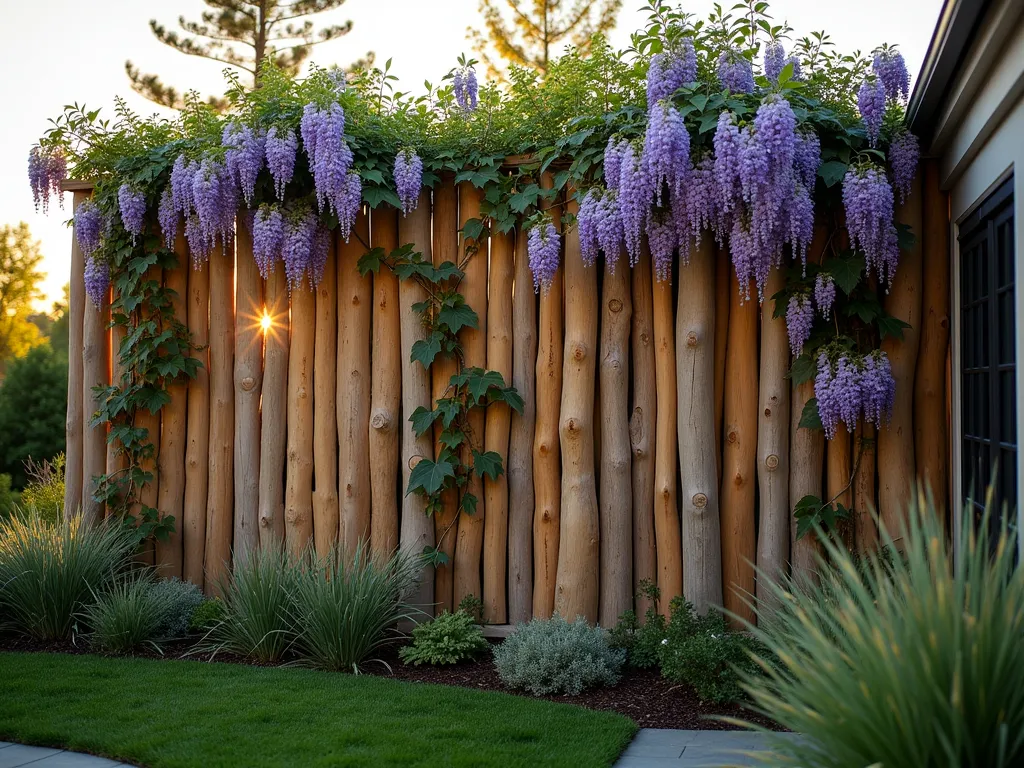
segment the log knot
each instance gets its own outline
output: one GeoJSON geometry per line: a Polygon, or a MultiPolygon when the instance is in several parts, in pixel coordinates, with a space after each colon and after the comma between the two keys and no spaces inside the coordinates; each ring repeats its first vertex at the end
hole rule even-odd
{"type": "Polygon", "coordinates": [[[770,454],[770,455],[766,457],[765,462],[766,467],[770,470],[774,470],[778,468],[780,460],[778,455],[774,454],[770,454]]]}
{"type": "Polygon", "coordinates": [[[254,388],[255,384],[255,379],[252,377],[244,377],[240,382],[240,386],[243,391],[249,392],[254,388]]]}
{"type": "Polygon", "coordinates": [[[696,493],[692,498],[692,502],[695,508],[699,509],[703,509],[707,505],[708,501],[707,496],[703,493],[696,493]]]}
{"type": "Polygon", "coordinates": [[[410,470],[415,468],[425,457],[418,455],[414,455],[409,458],[408,462],[408,466],[410,470]]]}
{"type": "Polygon", "coordinates": [[[609,310],[613,313],[619,313],[623,308],[623,304],[621,300],[617,299],[611,299],[608,304],[609,310]]]}
{"type": "Polygon", "coordinates": [[[370,421],[370,424],[373,429],[380,430],[386,429],[390,426],[392,421],[390,413],[387,410],[379,409],[374,411],[370,421]]]}
{"type": "Polygon", "coordinates": [[[699,341],[698,336],[696,332],[691,330],[687,333],[686,338],[686,343],[688,347],[696,347],[699,341]]]}
{"type": "Polygon", "coordinates": [[[573,343],[570,352],[572,359],[578,362],[582,362],[585,358],[587,354],[586,344],[577,341],[573,343]]]}
{"type": "Polygon", "coordinates": [[[764,411],[764,416],[767,418],[771,417],[772,413],[771,409],[770,407],[766,407],[764,411]]]}
{"type": "Polygon", "coordinates": [[[733,429],[728,431],[727,437],[727,441],[731,444],[736,444],[739,440],[739,435],[735,429],[733,429]]]}

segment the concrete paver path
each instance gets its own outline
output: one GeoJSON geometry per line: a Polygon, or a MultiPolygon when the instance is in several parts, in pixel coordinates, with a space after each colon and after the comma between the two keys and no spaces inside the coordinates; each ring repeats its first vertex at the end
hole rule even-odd
{"type": "MultiPolygon", "coordinates": [[[[647,729],[641,729],[633,741],[617,762],[614,768],[707,768],[713,766],[757,766],[761,764],[757,759],[744,753],[769,751],[769,736],[755,732],[732,731],[647,729]]],[[[786,738],[800,738],[795,734],[779,734],[786,738]]]]}
{"type": "Polygon", "coordinates": [[[0,768],[19,768],[24,765],[33,768],[114,768],[118,766],[127,766],[127,764],[104,758],[59,749],[29,746],[0,741],[0,768]]]}

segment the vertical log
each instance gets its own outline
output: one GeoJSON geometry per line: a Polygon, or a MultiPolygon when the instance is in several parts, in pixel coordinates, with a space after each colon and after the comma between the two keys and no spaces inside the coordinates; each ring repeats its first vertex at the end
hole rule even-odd
{"type": "Polygon", "coordinates": [[[339,528],[340,548],[346,562],[352,562],[360,542],[369,542],[371,519],[370,465],[366,438],[369,429],[371,390],[370,356],[373,290],[371,277],[360,275],[356,264],[366,251],[370,239],[368,214],[364,209],[358,214],[349,242],[335,242],[339,257],[338,286],[338,343],[337,410],[339,453],[339,528]]]}
{"type": "Polygon", "coordinates": [[[654,279],[652,294],[652,309],[656,374],[657,419],[655,430],[654,521],[657,556],[657,584],[661,593],[660,612],[667,616],[672,598],[683,593],[683,570],[681,527],[677,491],[677,438],[672,429],[677,426],[675,330],[673,326],[672,282],[654,279]]]}
{"type": "Polygon", "coordinates": [[[533,525],[534,503],[533,468],[533,448],[536,414],[536,404],[537,304],[528,263],[527,238],[524,230],[520,229],[516,241],[512,314],[513,359],[512,364],[512,383],[524,401],[523,414],[512,412],[508,464],[507,469],[509,493],[508,571],[508,620],[512,625],[529,621],[533,608],[533,525]]]}
{"type": "MultiPolygon", "coordinates": [[[[148,443],[152,445],[154,450],[152,456],[140,460],[140,468],[151,475],[151,481],[144,484],[137,490],[136,501],[133,505],[131,511],[136,518],[140,518],[142,507],[157,508],[159,499],[159,475],[157,462],[160,443],[161,414],[159,410],[155,413],[145,408],[138,408],[134,417],[134,428],[146,430],[148,443]]],[[[155,565],[155,539],[147,539],[142,545],[138,554],[138,560],[147,565],[155,565]]],[[[162,270],[154,264],[145,272],[145,279],[159,283],[162,279],[162,270]]]]}
{"type": "Polygon", "coordinates": [[[652,605],[648,598],[638,595],[641,581],[657,583],[657,561],[654,525],[654,445],[656,416],[655,355],[653,343],[653,291],[651,258],[645,241],[640,259],[632,270],[632,320],[631,327],[633,405],[629,425],[631,451],[633,571],[633,592],[637,596],[636,613],[642,617],[652,605]]]}
{"type": "Polygon", "coordinates": [[[602,626],[613,627],[622,613],[633,608],[633,586],[631,450],[629,416],[629,342],[632,307],[629,269],[622,254],[617,271],[610,270],[606,259],[605,265],[601,322],[599,410],[602,416],[599,486],[600,532],[600,602],[599,619],[602,626]]]}
{"type": "Polygon", "coordinates": [[[723,259],[717,253],[709,233],[705,233],[700,244],[692,249],[689,264],[680,268],[677,316],[678,447],[681,476],[683,593],[701,614],[722,603],[721,528],[717,466],[719,458],[716,435],[717,416],[712,406],[717,378],[718,318],[729,313],[716,310],[716,263],[723,259]]]}
{"type": "MultiPolygon", "coordinates": [[[[161,576],[183,578],[183,530],[184,516],[186,432],[188,382],[182,379],[168,384],[170,400],[163,408],[158,467],[161,480],[158,490],[158,506],[162,515],[174,517],[174,530],[165,541],[156,541],[156,560],[161,576]]],[[[188,282],[190,262],[186,238],[180,228],[173,247],[178,260],[177,267],[164,271],[164,286],[175,293],[171,300],[175,322],[187,327],[188,318],[188,282]]]]}
{"type": "MultiPolygon", "coordinates": [[[[125,327],[121,325],[113,325],[110,330],[110,347],[111,351],[110,380],[112,384],[124,386],[125,366],[121,363],[120,352],[121,345],[126,335],[125,327]]],[[[127,457],[123,452],[123,444],[117,440],[111,440],[106,447],[106,474],[120,476],[128,466],[127,457]]],[[[176,526],[178,531],[177,535],[182,535],[184,521],[179,517],[176,526]]],[[[112,285],[111,291],[112,303],[116,298],[116,294],[112,285]]],[[[109,506],[106,511],[106,515],[110,516],[113,511],[109,506]]],[[[187,251],[186,253],[185,269],[188,270],[187,251]]]]}
{"type": "Polygon", "coordinates": [[[715,251],[715,291],[714,392],[714,405],[715,409],[714,436],[716,451],[716,474],[721,477],[723,424],[725,391],[725,376],[729,321],[731,274],[731,262],[727,249],[722,248],[715,251]]]}
{"type": "Polygon", "coordinates": [[[854,480],[853,495],[855,538],[857,552],[866,553],[876,551],[878,544],[878,533],[876,517],[875,485],[876,477],[876,454],[875,450],[876,432],[873,424],[861,420],[855,429],[854,442],[854,455],[860,457],[856,476],[854,480]]]}
{"type": "MultiPolygon", "coordinates": [[[[755,512],[756,496],[755,473],[757,441],[758,356],[759,306],[753,298],[742,301],[738,283],[734,277],[731,281],[730,316],[727,346],[721,504],[724,607],[741,618],[753,622],[754,614],[743,600],[755,592],[753,563],[756,557],[755,534],[755,512]]],[[[755,290],[751,285],[750,291],[752,298],[755,290]]]]}
{"type": "MultiPolygon", "coordinates": [[[[785,286],[783,269],[771,269],[765,291],[766,300],[761,309],[761,337],[757,447],[757,471],[759,491],[759,519],[757,541],[757,565],[762,574],[774,581],[785,575],[789,554],[789,531],[790,499],[789,492],[790,382],[788,377],[790,354],[785,316],[775,317],[775,302],[769,299],[785,286]]],[[[764,605],[770,602],[772,595],[769,584],[759,575],[756,586],[757,603],[764,605]]]]}
{"type": "Polygon", "coordinates": [[[259,546],[259,532],[260,403],[263,360],[263,336],[260,325],[263,301],[261,276],[252,254],[252,235],[243,215],[238,215],[236,225],[236,264],[234,329],[235,333],[234,386],[235,407],[234,416],[234,556],[243,561],[259,546]]]}
{"type": "Polygon", "coordinates": [[[313,542],[313,518],[312,495],[313,471],[313,362],[315,347],[316,295],[304,278],[299,284],[291,287],[291,334],[289,354],[287,420],[287,456],[285,498],[285,545],[290,553],[297,556],[305,552],[313,542]]]}
{"type": "Polygon", "coordinates": [[[899,265],[884,304],[887,313],[909,325],[904,331],[902,341],[891,337],[882,340],[882,350],[888,355],[896,385],[896,393],[891,422],[880,430],[878,436],[879,506],[882,522],[891,536],[899,537],[913,496],[917,477],[914,450],[913,415],[914,377],[922,325],[922,263],[923,257],[921,180],[918,174],[904,204],[897,207],[896,218],[899,223],[909,225],[916,239],[913,248],[900,254],[899,265]]]}
{"type": "Polygon", "coordinates": [[[210,418],[210,366],[208,345],[209,339],[210,267],[204,264],[201,269],[191,269],[188,281],[187,322],[192,341],[196,348],[190,354],[200,362],[195,378],[188,383],[185,468],[185,486],[182,530],[184,555],[183,566],[183,578],[202,588],[205,584],[206,506],[208,497],[210,418]]]}
{"type": "MultiPolygon", "coordinates": [[[[508,233],[495,232],[491,240],[487,310],[486,368],[501,374],[506,383],[511,382],[513,357],[512,320],[512,295],[516,233],[512,231],[508,233]]],[[[484,520],[483,585],[484,620],[493,624],[505,624],[507,619],[506,584],[509,511],[508,476],[504,472],[495,480],[484,478],[484,502],[487,514],[484,520]]],[[[505,403],[495,403],[486,409],[484,451],[494,451],[501,456],[503,468],[507,466],[510,431],[510,409],[505,403]]]]}
{"type": "Polygon", "coordinates": [[[262,548],[281,546],[284,540],[284,482],[286,462],[288,377],[289,357],[289,295],[283,262],[276,262],[264,283],[264,312],[270,323],[264,330],[264,372],[262,384],[259,484],[259,543],[262,548]]]}
{"type": "MultiPolygon", "coordinates": [[[[69,304],[68,390],[66,419],[65,482],[64,517],[69,520],[82,512],[83,492],[83,397],[84,373],[82,362],[86,297],[84,287],[84,272],[85,258],[76,238],[72,236],[72,247],[69,304]]],[[[73,192],[73,210],[77,211],[78,207],[89,198],[91,192],[83,190],[73,192]]]]}
{"type": "MultiPolygon", "coordinates": [[[[458,194],[453,172],[444,172],[434,192],[432,238],[432,258],[434,265],[438,266],[445,262],[459,263],[459,239],[458,194]]],[[[458,490],[450,489],[443,492],[441,498],[441,508],[434,516],[435,545],[447,556],[447,564],[437,566],[435,572],[435,597],[438,611],[453,611],[454,565],[458,518],[458,490]]],[[[451,376],[458,370],[455,358],[439,355],[431,367],[431,392],[432,404],[446,395],[451,376]]],[[[435,451],[439,451],[439,439],[443,426],[437,422],[434,427],[434,439],[435,451]]],[[[479,313],[482,308],[473,308],[479,313]]]]}
{"type": "Polygon", "coordinates": [[[93,387],[108,385],[109,365],[109,335],[108,331],[110,308],[105,299],[98,308],[87,299],[83,319],[83,342],[81,355],[83,383],[79,396],[82,401],[82,518],[87,525],[95,525],[103,519],[105,505],[94,500],[93,495],[96,489],[95,477],[104,475],[106,471],[106,424],[92,426],[93,415],[99,410],[100,403],[93,391],[93,387]]]}
{"type": "MultiPolygon", "coordinates": [[[[476,241],[460,233],[460,254],[465,275],[461,289],[467,305],[476,311],[479,318],[479,328],[463,328],[458,335],[464,351],[464,359],[466,367],[485,367],[487,360],[487,310],[488,243],[476,241]]],[[[473,494],[478,500],[475,514],[460,512],[455,552],[453,600],[456,606],[467,596],[482,597],[481,568],[484,521],[487,509],[484,497],[482,480],[473,472],[466,487],[466,492],[473,494]]],[[[467,222],[479,218],[483,192],[467,182],[461,182],[458,187],[460,232],[467,222]]],[[[486,445],[485,416],[482,409],[476,408],[469,414],[469,422],[476,446],[486,445]]],[[[463,462],[470,463],[469,453],[464,451],[463,462]]]]}
{"type": "MultiPolygon", "coordinates": [[[[845,424],[841,423],[838,427],[834,438],[826,443],[826,500],[834,500],[832,506],[835,510],[840,505],[849,510],[853,505],[852,473],[853,461],[851,442],[851,435],[845,424]]],[[[836,532],[851,549],[855,535],[851,521],[843,521],[838,524],[836,532]]]]}
{"type": "MultiPolygon", "coordinates": [[[[561,480],[560,467],[559,416],[562,394],[564,327],[564,258],[562,258],[550,286],[540,292],[538,316],[538,346],[536,366],[536,419],[533,449],[533,464],[535,507],[533,527],[534,545],[534,576],[533,617],[550,618],[554,612],[560,538],[561,480]]],[[[552,189],[553,177],[546,173],[541,179],[542,189],[552,189]]],[[[561,220],[561,205],[551,210],[556,222],[561,220]]]]}
{"type": "MultiPolygon", "coordinates": [[[[388,558],[398,545],[399,530],[398,481],[400,456],[399,427],[401,400],[401,368],[400,323],[398,277],[388,269],[381,269],[374,276],[373,335],[371,375],[371,406],[369,428],[370,485],[372,502],[370,534],[371,552],[381,558],[388,558]]],[[[386,203],[373,210],[371,222],[371,247],[383,249],[387,255],[398,247],[398,210],[386,203]]]]}
{"type": "MultiPolygon", "coordinates": [[[[792,390],[790,429],[790,487],[791,511],[802,498],[809,495],[820,498],[823,492],[822,473],[825,446],[824,433],[820,430],[804,428],[799,425],[806,404],[814,395],[814,381],[812,379],[800,384],[794,384],[792,390]]],[[[820,546],[813,533],[797,539],[797,519],[790,514],[791,565],[793,577],[812,581],[816,580],[816,557],[820,546]]]]}
{"type": "Polygon", "coordinates": [[[210,367],[210,402],[209,461],[205,560],[208,591],[218,595],[231,567],[231,549],[233,525],[233,436],[234,411],[233,378],[234,254],[232,244],[226,247],[216,246],[209,257],[210,287],[209,347],[210,367]]]}
{"type": "Polygon", "coordinates": [[[914,396],[915,453],[920,477],[932,489],[939,512],[945,509],[948,482],[947,455],[949,436],[946,419],[945,367],[949,333],[950,295],[949,234],[948,199],[941,189],[937,159],[929,159],[923,163],[923,224],[921,236],[923,240],[923,306],[914,396]]]}
{"type": "Polygon", "coordinates": [[[317,557],[326,557],[337,544],[339,529],[337,422],[336,417],[337,361],[337,257],[333,235],[329,242],[327,258],[321,280],[315,291],[315,331],[313,365],[313,441],[314,487],[312,498],[314,544],[317,557]]]}
{"type": "MultiPolygon", "coordinates": [[[[412,360],[412,348],[416,342],[427,338],[426,329],[419,314],[412,309],[414,305],[427,299],[426,291],[414,279],[400,281],[399,292],[401,323],[402,398],[402,484],[403,492],[401,528],[399,542],[402,549],[413,555],[419,555],[425,548],[434,546],[434,522],[427,516],[424,496],[416,493],[406,494],[412,469],[423,459],[432,460],[434,456],[432,434],[416,437],[409,417],[419,407],[431,409],[431,391],[430,372],[419,363],[412,360]]],[[[399,241],[403,244],[411,243],[427,263],[431,263],[431,202],[429,189],[425,188],[421,191],[416,209],[399,221],[399,241]]],[[[430,615],[434,609],[434,576],[431,566],[426,566],[422,571],[417,591],[411,602],[430,615]]]]}
{"type": "MultiPolygon", "coordinates": [[[[598,621],[600,520],[594,471],[593,426],[596,373],[598,308],[597,273],[595,267],[586,267],[582,260],[578,229],[574,227],[566,234],[564,254],[565,272],[565,349],[559,435],[562,455],[561,524],[555,599],[555,611],[570,621],[581,615],[591,623],[598,621]]],[[[578,210],[578,203],[571,198],[567,203],[568,213],[575,215],[578,210]]]]}

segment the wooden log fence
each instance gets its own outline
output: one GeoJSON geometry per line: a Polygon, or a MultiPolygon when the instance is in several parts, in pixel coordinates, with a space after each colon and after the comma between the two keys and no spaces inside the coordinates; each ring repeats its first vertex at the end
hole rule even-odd
{"type": "MultiPolygon", "coordinates": [[[[563,222],[562,264],[550,286],[535,294],[523,228],[471,239],[460,228],[481,216],[481,191],[447,173],[406,217],[386,205],[359,214],[351,239],[331,242],[322,283],[288,286],[280,264],[263,280],[255,268],[243,216],[235,239],[194,269],[183,237],[174,244],[181,265],[153,276],[175,291],[174,316],[191,332],[201,366],[195,380],[170,385],[170,402],[158,414],[136,413],[157,450],[138,500],[175,517],[175,533],[148,555],[164,575],[182,577],[215,594],[235,563],[260,546],[352,557],[361,546],[381,558],[400,548],[415,555],[437,544],[450,562],[425,568],[414,602],[428,612],[452,609],[466,596],[482,600],[484,620],[501,625],[559,613],[611,626],[624,610],[650,607],[636,592],[645,580],[661,588],[660,611],[681,593],[702,612],[719,605],[752,619],[742,597],[768,595],[754,574],[814,576],[817,547],[812,535],[797,540],[793,508],[807,494],[853,509],[848,540],[863,551],[878,545],[878,523],[898,527],[914,476],[925,475],[943,506],[948,501],[948,209],[934,169],[928,164],[898,216],[918,233],[916,247],[903,255],[885,309],[915,327],[884,344],[898,382],[893,424],[841,432],[834,441],[799,425],[814,382],[793,383],[784,317],[774,318],[774,302],[742,301],[727,256],[707,233],[669,280],[655,280],[648,253],[633,267],[583,264],[576,228],[563,222]],[[455,262],[465,271],[459,289],[480,320],[460,333],[465,365],[495,370],[524,397],[522,415],[498,405],[470,413],[473,444],[502,456],[505,472],[495,480],[472,478],[464,489],[479,499],[474,512],[458,511],[458,493],[449,494],[431,519],[421,495],[404,493],[417,462],[434,458],[438,433],[416,437],[408,416],[444,395],[457,362],[439,357],[429,370],[409,358],[427,331],[413,306],[425,299],[424,288],[387,270],[361,277],[356,264],[371,246],[391,250],[407,242],[432,263],[455,262]]],[[[131,380],[120,359],[123,329],[108,330],[109,305],[88,304],[82,288],[83,257],[76,246],[72,254],[66,513],[98,521],[104,511],[91,500],[94,476],[125,469],[125,458],[90,421],[96,404],[91,387],[131,380]]],[[[819,260],[831,233],[820,224],[809,258],[819,260]]],[[[554,220],[577,209],[571,195],[554,202],[554,220]]],[[[764,291],[771,297],[783,283],[776,270],[764,291]]],[[[89,189],[78,189],[74,204],[87,200],[89,189]]]]}

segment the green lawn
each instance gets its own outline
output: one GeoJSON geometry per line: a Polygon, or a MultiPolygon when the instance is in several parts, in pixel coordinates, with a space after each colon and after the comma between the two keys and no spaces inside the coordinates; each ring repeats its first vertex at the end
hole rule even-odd
{"type": "Polygon", "coordinates": [[[0,739],[86,751],[155,768],[186,766],[256,768],[260,766],[532,766],[536,765],[609,766],[633,736],[637,726],[625,717],[509,695],[297,669],[259,668],[237,665],[47,654],[0,653],[0,739]]]}

